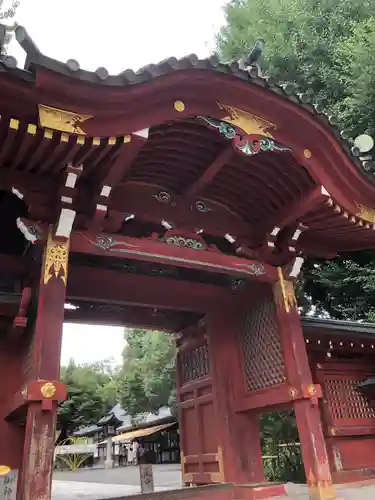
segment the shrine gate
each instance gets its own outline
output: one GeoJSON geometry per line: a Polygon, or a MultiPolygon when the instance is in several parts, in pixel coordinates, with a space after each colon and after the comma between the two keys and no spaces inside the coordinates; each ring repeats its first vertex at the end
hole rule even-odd
{"type": "MultiPolygon", "coordinates": [[[[17,27],[16,38],[28,55],[23,70],[10,55],[0,59],[0,193],[2,232],[0,243],[0,381],[0,465],[8,467],[17,478],[17,500],[49,500],[57,406],[67,393],[59,378],[62,320],[125,324],[164,329],[178,334],[178,391],[181,427],[183,476],[185,483],[219,485],[202,491],[207,498],[270,498],[284,493],[283,485],[265,484],[261,455],[258,418],[261,413],[288,408],[295,411],[311,500],[336,499],[329,458],[335,451],[335,437],[325,442],[319,405],[327,370],[311,371],[293,288],[305,256],[333,257],[339,252],[375,247],[375,188],[372,162],[336,128],[334,117],[327,117],[317,105],[290,84],[280,85],[261,75],[257,67],[220,63],[217,59],[171,58],[157,64],[111,76],[104,67],[88,73],[73,59],[64,64],[42,55],[23,27],[17,27]],[[68,301],[76,309],[63,310],[68,301]]],[[[189,496],[202,494],[190,489],[189,496]]]]}

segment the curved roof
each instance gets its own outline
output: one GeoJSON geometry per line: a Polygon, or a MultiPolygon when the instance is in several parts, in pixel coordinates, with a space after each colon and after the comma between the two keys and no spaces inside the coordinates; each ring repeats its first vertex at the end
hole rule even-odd
{"type": "Polygon", "coordinates": [[[335,118],[326,116],[307,94],[302,94],[291,84],[278,85],[272,78],[262,76],[255,67],[242,69],[239,63],[222,64],[214,57],[202,61],[192,55],[181,59],[171,58],[154,65],[112,76],[103,67],[91,72],[81,70],[77,61],[59,62],[42,55],[24,29],[19,26],[15,35],[27,53],[25,69],[18,69],[12,57],[5,57],[0,64],[0,162],[5,168],[1,181],[3,189],[18,189],[29,201],[31,219],[54,222],[53,204],[64,189],[61,180],[69,164],[82,165],[74,200],[76,214],[75,228],[88,228],[95,217],[95,206],[106,206],[106,217],[100,228],[110,233],[117,232],[137,237],[152,233],[161,221],[172,221],[174,227],[194,232],[203,230],[210,243],[226,253],[232,252],[252,258],[262,252],[262,259],[277,264],[288,259],[288,251],[330,256],[341,250],[374,247],[375,195],[371,162],[359,158],[359,153],[346,138],[346,133],[338,128],[335,118]],[[234,238],[237,242],[236,248],[229,248],[228,243],[234,238]],[[124,230],[124,218],[134,217],[124,230]]]}

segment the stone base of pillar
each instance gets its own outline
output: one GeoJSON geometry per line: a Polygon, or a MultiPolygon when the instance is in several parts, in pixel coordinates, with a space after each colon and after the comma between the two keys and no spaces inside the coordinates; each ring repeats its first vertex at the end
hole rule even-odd
{"type": "Polygon", "coordinates": [[[105,460],[104,465],[105,468],[108,469],[114,468],[114,460],[110,460],[112,459],[108,460],[105,460]]]}

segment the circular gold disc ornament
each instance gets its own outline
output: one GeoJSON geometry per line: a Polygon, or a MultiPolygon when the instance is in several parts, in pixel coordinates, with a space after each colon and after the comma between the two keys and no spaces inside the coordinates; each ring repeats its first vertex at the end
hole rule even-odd
{"type": "Polygon", "coordinates": [[[0,476],[2,476],[7,475],[10,471],[11,470],[9,466],[0,466],[0,476]]]}
{"type": "Polygon", "coordinates": [[[46,383],[41,387],[41,392],[44,397],[48,399],[54,396],[56,392],[56,388],[54,384],[50,382],[46,383]]]}
{"type": "Polygon", "coordinates": [[[185,109],[185,105],[183,101],[179,100],[178,100],[174,102],[174,108],[179,112],[183,112],[185,109]]]}

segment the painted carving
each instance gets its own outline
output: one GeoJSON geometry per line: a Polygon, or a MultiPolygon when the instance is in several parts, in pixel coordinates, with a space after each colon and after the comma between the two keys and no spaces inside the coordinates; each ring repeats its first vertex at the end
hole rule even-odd
{"type": "Polygon", "coordinates": [[[218,107],[222,110],[227,114],[223,119],[226,122],[242,130],[249,135],[258,135],[268,137],[273,137],[271,131],[272,130],[276,130],[276,126],[272,123],[250,113],[221,103],[217,103],[218,107]]]}
{"type": "Polygon", "coordinates": [[[196,250],[205,250],[206,248],[201,241],[192,238],[188,238],[181,236],[171,236],[167,238],[166,238],[165,242],[169,245],[172,245],[184,248],[188,248],[196,250]]]}
{"type": "Polygon", "coordinates": [[[51,382],[46,382],[41,388],[41,392],[44,398],[48,399],[53,397],[56,393],[56,386],[51,382]]]}
{"type": "Polygon", "coordinates": [[[63,110],[40,104],[39,105],[39,118],[41,126],[44,128],[70,133],[77,134],[86,135],[86,133],[82,128],[83,123],[94,117],[91,115],[85,115],[63,110]]]}
{"type": "Polygon", "coordinates": [[[265,270],[263,265],[259,263],[254,263],[250,265],[248,264],[236,264],[236,267],[242,267],[248,270],[249,272],[247,273],[256,276],[262,275],[265,274],[265,270]]]}
{"type": "Polygon", "coordinates": [[[240,128],[224,121],[215,120],[207,117],[200,116],[199,118],[206,122],[209,126],[218,130],[226,139],[231,140],[235,148],[240,152],[246,156],[252,156],[262,151],[284,151],[291,152],[291,149],[278,143],[271,138],[258,134],[248,134],[240,128]]]}
{"type": "Polygon", "coordinates": [[[47,284],[53,276],[58,279],[59,274],[66,287],[67,281],[68,255],[69,255],[69,242],[58,242],[53,240],[50,233],[48,237],[47,243],[44,267],[44,284],[47,284]]]}
{"type": "Polygon", "coordinates": [[[171,202],[171,197],[169,193],[165,191],[162,191],[155,194],[152,196],[159,202],[167,204],[171,202]]]}
{"type": "Polygon", "coordinates": [[[370,208],[365,206],[361,204],[356,203],[357,206],[359,211],[356,215],[356,216],[373,224],[375,224],[375,209],[370,208]]]}
{"type": "Polygon", "coordinates": [[[199,212],[206,213],[213,210],[207,206],[203,201],[200,200],[195,203],[196,210],[197,209],[199,212]]]}
{"type": "Polygon", "coordinates": [[[165,255],[162,250],[159,254],[159,252],[151,251],[145,251],[139,250],[140,247],[123,240],[122,241],[118,241],[106,235],[98,235],[93,241],[84,234],[80,233],[83,238],[93,245],[100,248],[105,251],[144,256],[151,257],[161,258],[171,262],[187,263],[217,269],[222,269],[228,271],[240,271],[251,276],[257,276],[266,274],[265,267],[261,264],[256,262],[251,263],[238,263],[236,262],[231,265],[227,265],[217,264],[196,259],[188,259],[183,257],[179,257],[171,255],[165,255]]]}

